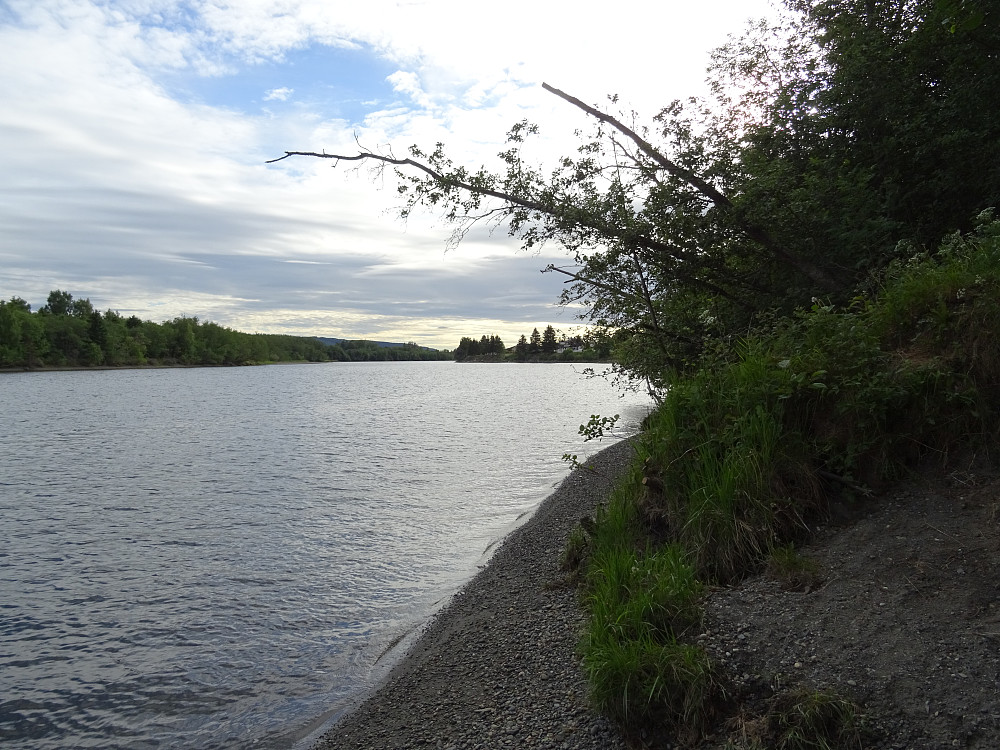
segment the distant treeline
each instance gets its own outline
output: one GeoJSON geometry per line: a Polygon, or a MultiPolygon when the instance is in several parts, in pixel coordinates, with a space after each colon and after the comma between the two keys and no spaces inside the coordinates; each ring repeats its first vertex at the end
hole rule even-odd
{"type": "Polygon", "coordinates": [[[516,345],[508,349],[498,335],[483,335],[479,340],[469,337],[463,337],[453,353],[455,361],[511,361],[522,362],[567,361],[591,362],[609,360],[612,355],[613,341],[610,336],[595,332],[569,337],[548,325],[542,334],[535,327],[529,336],[521,335],[516,345]]]}
{"type": "Polygon", "coordinates": [[[142,320],[135,316],[125,317],[111,309],[102,313],[94,309],[89,299],[74,299],[70,293],[57,290],[50,293],[46,305],[33,313],[29,304],[18,296],[0,304],[0,367],[188,366],[241,365],[281,362],[369,361],[451,359],[451,353],[425,349],[414,344],[386,347],[367,341],[345,341],[329,346],[313,337],[274,334],[244,333],[193,317],[181,317],[161,323],[142,320]]]}

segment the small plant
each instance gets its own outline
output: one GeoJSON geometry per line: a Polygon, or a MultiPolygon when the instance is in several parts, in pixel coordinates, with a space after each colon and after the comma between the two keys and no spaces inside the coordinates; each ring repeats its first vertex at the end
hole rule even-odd
{"type": "Polygon", "coordinates": [[[591,543],[588,535],[582,525],[578,525],[571,531],[561,557],[560,564],[561,570],[572,575],[578,575],[582,570],[590,553],[591,543]]]}
{"type": "Polygon", "coordinates": [[[859,725],[860,709],[853,702],[828,691],[801,691],[777,697],[768,717],[768,724],[771,731],[771,742],[766,746],[777,750],[848,750],[863,747],[859,725]]]}
{"type": "Polygon", "coordinates": [[[600,710],[632,730],[656,725],[686,732],[697,732],[714,710],[722,694],[718,670],[701,648],[680,642],[679,638],[700,622],[703,587],[677,545],[637,554],[628,543],[609,544],[607,538],[595,548],[588,562],[586,589],[591,618],[582,646],[584,666],[590,680],[593,699],[600,710]]]}
{"type": "Polygon", "coordinates": [[[763,715],[738,717],[730,722],[731,736],[726,745],[727,750],[862,750],[864,743],[860,708],[853,702],[830,691],[800,690],[780,694],[773,699],[763,715]]]}
{"type": "Polygon", "coordinates": [[[694,740],[705,727],[726,697],[717,668],[701,647],[674,642],[660,643],[653,639],[630,640],[608,637],[591,644],[585,666],[590,681],[592,698],[600,710],[623,725],[627,731],[635,732],[642,729],[670,731],[694,740]]]}
{"type": "MultiPolygon", "coordinates": [[[[610,435],[621,416],[616,414],[612,417],[604,417],[592,414],[587,424],[579,426],[579,434],[584,435],[584,442],[602,438],[606,435],[610,435]]],[[[563,453],[562,460],[570,464],[572,470],[580,468],[591,470],[589,466],[579,461],[577,454],[563,453]]]]}
{"type": "Polygon", "coordinates": [[[769,574],[783,583],[785,587],[791,590],[809,591],[814,589],[823,582],[820,565],[814,560],[803,556],[795,548],[794,544],[778,545],[772,549],[768,559],[767,569],[769,574]]]}
{"type": "Polygon", "coordinates": [[[606,434],[610,435],[621,416],[617,414],[612,417],[602,417],[599,415],[591,415],[588,423],[579,427],[579,434],[584,435],[584,442],[603,438],[606,434]]]}

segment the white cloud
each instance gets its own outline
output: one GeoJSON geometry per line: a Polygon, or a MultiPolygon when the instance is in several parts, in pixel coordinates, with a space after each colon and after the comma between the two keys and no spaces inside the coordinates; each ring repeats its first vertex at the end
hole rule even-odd
{"type": "Polygon", "coordinates": [[[266,92],[264,98],[265,101],[286,101],[294,93],[294,89],[286,87],[281,87],[279,88],[272,89],[266,92]]]}
{"type": "Polygon", "coordinates": [[[757,2],[712,0],[680,5],[624,0],[606,15],[565,11],[564,4],[514,0],[494,9],[487,21],[459,1],[332,3],[322,0],[93,0],[11,0],[7,9],[17,20],[0,26],[0,243],[0,297],[22,296],[38,304],[54,287],[154,319],[189,314],[255,330],[402,338],[407,322],[431,345],[454,347],[456,331],[466,336],[539,322],[563,314],[552,307],[561,284],[536,272],[548,260],[514,254],[515,244],[501,236],[474,235],[457,253],[443,253],[450,230],[430,215],[417,215],[404,225],[391,217],[395,200],[391,175],[373,184],[370,173],[305,159],[264,166],[284,149],[356,151],[355,137],[368,147],[396,149],[444,141],[456,158],[473,166],[496,157],[508,126],[525,117],[543,123],[540,156],[564,147],[574,129],[589,125],[580,113],[538,88],[544,79],[592,102],[615,90],[646,114],[699,86],[709,47],[742,26],[742,18],[767,9],[757,2]],[[280,79],[255,87],[241,106],[212,104],[211,98],[178,95],[179,82],[226,74],[235,80],[316,44],[375,54],[395,67],[383,90],[357,97],[367,108],[354,122],[329,116],[280,79]],[[264,91],[263,101],[288,101],[277,113],[254,110],[250,102],[264,91]],[[350,324],[352,333],[335,329],[337,320],[350,324]]]}

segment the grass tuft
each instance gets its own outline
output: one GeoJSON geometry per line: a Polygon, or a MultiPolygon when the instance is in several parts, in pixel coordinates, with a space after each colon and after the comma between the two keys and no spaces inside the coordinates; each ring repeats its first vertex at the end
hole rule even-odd
{"type": "Polygon", "coordinates": [[[739,721],[736,736],[729,746],[736,750],[861,750],[863,743],[860,708],[853,702],[829,691],[801,690],[777,695],[764,716],[739,721]]]}
{"type": "Polygon", "coordinates": [[[787,589],[798,591],[806,591],[813,590],[823,582],[822,571],[819,563],[800,554],[795,548],[794,544],[779,545],[772,549],[768,558],[767,570],[770,575],[782,582],[787,589]]]}

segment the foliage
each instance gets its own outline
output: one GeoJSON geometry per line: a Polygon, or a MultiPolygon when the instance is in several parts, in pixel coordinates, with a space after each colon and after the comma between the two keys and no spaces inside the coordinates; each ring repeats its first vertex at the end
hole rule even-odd
{"type": "Polygon", "coordinates": [[[95,310],[88,299],[76,299],[68,292],[54,290],[48,297],[47,304],[34,313],[23,299],[16,297],[7,302],[0,301],[0,366],[6,368],[175,365],[241,365],[270,362],[399,360],[452,358],[450,354],[427,350],[412,344],[384,348],[368,341],[344,342],[331,346],[311,337],[243,333],[195,318],[181,317],[158,324],[133,317],[125,318],[111,310],[101,313],[95,310]]]}
{"type": "MultiPolygon", "coordinates": [[[[1000,335],[1000,224],[986,217],[975,233],[949,236],[934,254],[920,252],[895,262],[870,285],[872,291],[842,308],[816,300],[809,309],[774,321],[705,356],[710,365],[675,380],[637,442],[637,457],[627,476],[585,534],[577,531],[575,555],[591,617],[583,653],[598,705],[629,728],[658,726],[664,717],[696,734],[705,717],[724,708],[725,675],[700,658],[684,630],[697,620],[697,592],[707,584],[734,582],[767,567],[790,586],[807,587],[818,582],[819,567],[796,551],[795,543],[806,538],[814,521],[824,518],[831,496],[859,503],[872,487],[928,460],[945,462],[957,448],[970,445],[995,450],[998,443],[1000,335]],[[671,697],[661,696],[651,685],[671,684],[671,697]]],[[[833,694],[806,693],[781,697],[767,717],[752,720],[740,747],[857,747],[856,707],[833,694]]]]}
{"type": "Polygon", "coordinates": [[[596,706],[631,729],[654,725],[669,730],[698,728],[704,725],[724,693],[715,666],[702,649],[682,642],[681,638],[701,621],[699,602],[703,589],[680,547],[674,546],[637,551],[630,528],[635,524],[625,496],[613,497],[609,507],[599,512],[586,553],[579,556],[586,561],[584,591],[592,617],[580,647],[596,706]]]}
{"type": "Polygon", "coordinates": [[[780,694],[773,700],[765,716],[741,722],[738,741],[735,746],[744,750],[860,750],[865,746],[861,729],[861,710],[853,702],[829,691],[815,691],[800,690],[780,694]]]}
{"type": "MultiPolygon", "coordinates": [[[[579,427],[579,434],[583,436],[584,442],[588,442],[592,440],[599,440],[611,434],[621,415],[616,414],[612,417],[603,417],[599,415],[592,415],[586,424],[579,427]]],[[[562,460],[569,462],[573,468],[579,468],[584,465],[579,463],[577,455],[567,453],[562,456],[562,460]]]]}
{"type": "Polygon", "coordinates": [[[791,590],[809,590],[815,588],[822,580],[820,565],[814,560],[804,556],[798,552],[792,543],[784,545],[778,545],[772,548],[768,556],[767,567],[768,573],[783,583],[785,587],[791,590]]]}
{"type": "Polygon", "coordinates": [[[569,337],[559,332],[551,325],[547,325],[543,334],[533,328],[530,339],[522,334],[516,345],[506,349],[500,336],[483,334],[478,340],[472,337],[462,337],[453,354],[455,360],[461,362],[588,362],[610,361],[612,354],[611,341],[601,332],[588,332],[582,335],[578,334],[569,337]]]}
{"type": "Polygon", "coordinates": [[[484,335],[478,340],[467,337],[463,337],[453,353],[455,361],[463,361],[471,357],[482,357],[498,359],[503,357],[506,350],[502,340],[499,336],[493,335],[488,336],[484,335]]]}

